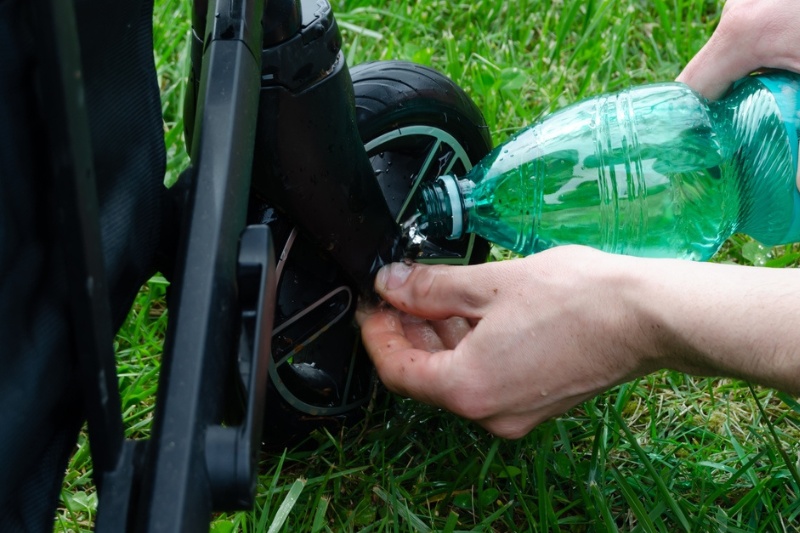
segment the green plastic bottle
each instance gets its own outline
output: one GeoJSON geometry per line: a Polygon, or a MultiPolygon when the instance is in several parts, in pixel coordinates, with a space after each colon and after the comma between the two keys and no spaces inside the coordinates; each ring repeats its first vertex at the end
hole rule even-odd
{"type": "Polygon", "coordinates": [[[470,232],[522,254],[529,254],[558,245],[581,244],[620,254],[705,260],[711,257],[729,236],[740,231],[769,246],[800,241],[800,195],[797,190],[800,75],[778,72],[739,80],[725,99],[711,103],[680,82],[644,85],[616,93],[594,97],[564,108],[527,128],[496,149],[460,179],[448,175],[420,188],[414,230],[426,237],[457,237],[470,232]]]}

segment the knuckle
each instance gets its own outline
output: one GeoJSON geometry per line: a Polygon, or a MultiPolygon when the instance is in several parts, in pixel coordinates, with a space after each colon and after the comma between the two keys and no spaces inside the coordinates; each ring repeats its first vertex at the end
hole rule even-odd
{"type": "Polygon", "coordinates": [[[726,2],[723,11],[723,16],[715,32],[716,37],[723,37],[727,39],[738,39],[744,32],[748,32],[758,28],[762,22],[767,23],[771,17],[766,18],[760,2],[751,0],[740,0],[733,2],[726,2]]]}
{"type": "Polygon", "coordinates": [[[443,270],[441,265],[435,265],[422,269],[416,269],[414,274],[416,275],[412,288],[412,297],[418,300],[425,300],[431,297],[435,291],[437,283],[443,274],[443,270]]]}

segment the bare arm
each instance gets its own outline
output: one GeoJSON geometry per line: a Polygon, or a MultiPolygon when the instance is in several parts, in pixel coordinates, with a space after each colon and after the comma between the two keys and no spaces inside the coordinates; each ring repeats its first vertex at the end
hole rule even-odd
{"type": "Polygon", "coordinates": [[[643,295],[637,305],[649,319],[650,327],[655,328],[659,354],[664,367],[699,374],[738,377],[793,393],[800,393],[800,272],[796,269],[777,269],[676,261],[651,262],[653,271],[639,273],[648,277],[643,295]]]}

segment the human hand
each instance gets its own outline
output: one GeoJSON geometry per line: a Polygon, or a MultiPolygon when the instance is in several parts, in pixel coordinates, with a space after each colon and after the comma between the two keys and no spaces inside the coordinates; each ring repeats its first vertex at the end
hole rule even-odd
{"type": "Polygon", "coordinates": [[[761,268],[680,260],[650,259],[610,254],[579,246],[562,246],[519,259],[469,266],[389,265],[380,271],[375,288],[389,305],[358,311],[363,341],[383,382],[390,390],[445,409],[475,421],[497,436],[512,438],[524,436],[534,426],[619,383],[664,367],[693,374],[741,378],[800,395],[800,304],[800,286],[797,269],[761,268]]]}
{"type": "Polygon", "coordinates": [[[709,40],[687,65],[677,79],[693,88],[708,98],[714,100],[720,98],[733,82],[761,69],[770,68],[800,72],[800,3],[795,0],[727,0],[718,26],[709,40]]]}
{"type": "Polygon", "coordinates": [[[636,285],[617,276],[619,260],[631,260],[582,247],[559,247],[527,258],[462,267],[393,264],[381,271],[375,284],[379,294],[396,309],[385,306],[358,312],[364,342],[385,385],[393,391],[446,409],[468,419],[474,420],[496,435],[511,438],[523,437],[536,425],[621,382],[649,372],[658,365],[647,357],[654,352],[626,301],[636,292],[636,285]]]}

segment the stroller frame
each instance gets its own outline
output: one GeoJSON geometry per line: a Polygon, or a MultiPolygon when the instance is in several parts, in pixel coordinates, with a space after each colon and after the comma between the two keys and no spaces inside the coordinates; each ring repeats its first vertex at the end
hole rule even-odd
{"type": "MultiPolygon", "coordinates": [[[[269,197],[299,228],[313,246],[326,252],[361,297],[369,295],[377,268],[402,256],[400,228],[382,192],[358,129],[352,81],[341,50],[341,37],[326,0],[195,0],[193,7],[193,63],[184,115],[191,163],[179,182],[176,194],[184,194],[169,300],[170,313],[151,439],[126,440],[122,420],[100,232],[99,210],[86,105],[83,100],[80,54],[73,2],[60,0],[33,0],[39,29],[38,56],[45,58],[42,102],[46,105],[54,174],[59,185],[61,235],[67,260],[74,332],[99,501],[97,531],[194,531],[207,529],[214,511],[252,508],[255,496],[258,455],[261,448],[276,301],[276,256],[269,225],[248,223],[254,194],[269,197]]],[[[489,149],[489,138],[482,117],[460,95],[456,107],[468,110],[458,128],[472,127],[469,154],[459,145],[456,156],[437,171],[453,169],[456,159],[468,166],[489,149]]],[[[427,112],[448,123],[448,102],[425,102],[427,112]]],[[[416,182],[436,175],[431,151],[416,182]]],[[[469,262],[477,241],[464,241],[464,263],[469,262]]]]}

